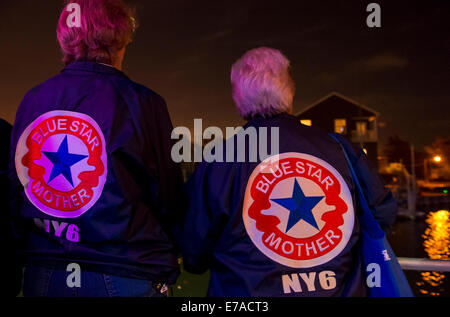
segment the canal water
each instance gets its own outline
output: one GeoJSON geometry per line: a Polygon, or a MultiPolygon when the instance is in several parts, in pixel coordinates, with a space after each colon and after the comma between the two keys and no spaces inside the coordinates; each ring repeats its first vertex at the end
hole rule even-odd
{"type": "MultiPolygon", "coordinates": [[[[398,219],[394,225],[392,231],[387,237],[394,251],[398,257],[429,258],[429,259],[450,260],[450,209],[448,205],[441,208],[431,208],[420,216],[413,220],[398,219]]],[[[435,296],[450,297],[450,276],[449,272],[412,271],[405,271],[406,276],[415,295],[421,297],[430,297],[435,296]]]]}
{"type": "MultiPolygon", "coordinates": [[[[448,205],[441,208],[432,208],[418,217],[414,220],[406,220],[398,219],[387,237],[394,251],[398,257],[405,257],[424,258],[450,260],[450,209],[448,205]]],[[[405,271],[406,276],[410,284],[415,296],[423,297],[434,296],[439,296],[450,297],[450,274],[441,272],[417,271],[405,271]]],[[[209,278],[209,274],[195,275],[184,271],[172,289],[172,296],[201,297],[206,295],[209,278]]]]}

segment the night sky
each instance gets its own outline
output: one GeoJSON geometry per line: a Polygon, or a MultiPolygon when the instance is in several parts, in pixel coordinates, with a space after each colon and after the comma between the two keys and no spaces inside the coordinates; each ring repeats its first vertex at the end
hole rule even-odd
{"type": "MultiPolygon", "coordinates": [[[[450,40],[450,1],[377,1],[381,6],[382,28],[370,28],[366,26],[366,5],[373,1],[260,1],[233,0],[223,1],[174,0],[136,1],[127,1],[135,5],[140,26],[133,42],[128,48],[123,71],[132,79],[156,91],[166,99],[174,125],[193,127],[193,118],[203,118],[204,125],[235,126],[243,124],[232,103],[229,77],[231,64],[248,49],[261,46],[277,47],[291,60],[296,84],[295,113],[332,91],[336,91],[381,112],[381,142],[396,134],[420,147],[429,144],[438,136],[450,137],[450,40]]],[[[60,71],[63,66],[56,38],[56,23],[64,1],[48,0],[0,0],[0,116],[13,123],[16,110],[26,91],[60,71]]]]}

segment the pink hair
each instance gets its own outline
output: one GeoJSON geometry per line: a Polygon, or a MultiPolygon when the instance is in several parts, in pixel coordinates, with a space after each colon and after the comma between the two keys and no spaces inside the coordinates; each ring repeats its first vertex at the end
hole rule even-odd
{"type": "Polygon", "coordinates": [[[132,10],[125,5],[121,0],[68,0],[59,18],[57,29],[57,38],[64,55],[63,62],[67,64],[76,60],[82,60],[91,61],[109,64],[113,64],[118,51],[131,42],[132,37],[135,27],[135,21],[132,14],[132,10]],[[67,19],[71,12],[66,10],[67,6],[72,3],[79,4],[81,11],[81,27],[68,26],[67,19]]]}

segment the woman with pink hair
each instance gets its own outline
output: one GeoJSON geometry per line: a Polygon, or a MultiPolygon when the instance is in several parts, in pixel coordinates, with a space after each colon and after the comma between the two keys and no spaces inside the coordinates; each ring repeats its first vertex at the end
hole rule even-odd
{"type": "Polygon", "coordinates": [[[66,3],[57,25],[57,38],[63,53],[63,60],[66,65],[62,72],[29,91],[24,98],[17,112],[13,130],[9,176],[11,184],[11,214],[19,257],[25,267],[23,292],[25,296],[164,296],[167,285],[174,283],[179,275],[176,247],[171,236],[171,223],[181,209],[177,204],[182,193],[182,178],[180,169],[170,158],[172,143],[170,135],[173,128],[164,99],[153,91],[129,79],[121,70],[126,48],[131,41],[136,25],[131,10],[121,0],[71,0],[66,3]]]}

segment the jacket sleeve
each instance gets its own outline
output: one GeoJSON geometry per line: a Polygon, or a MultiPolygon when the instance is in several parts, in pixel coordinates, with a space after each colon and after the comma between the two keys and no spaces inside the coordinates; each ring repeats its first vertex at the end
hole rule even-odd
{"type": "Polygon", "coordinates": [[[241,196],[234,193],[236,189],[232,180],[233,173],[229,164],[225,163],[211,163],[201,163],[185,185],[186,202],[188,205],[183,224],[177,227],[177,237],[182,251],[184,268],[189,272],[200,274],[209,269],[213,253],[216,245],[226,226],[229,221],[229,213],[238,202],[235,198],[241,196]]]}
{"type": "Polygon", "coordinates": [[[3,203],[2,213],[3,211],[1,233],[4,246],[3,253],[5,261],[2,261],[2,272],[6,272],[5,279],[5,284],[2,288],[2,296],[11,297],[17,296],[20,291],[21,286],[22,272],[16,252],[17,246],[16,240],[13,233],[13,227],[11,209],[12,205],[9,204],[10,198],[11,183],[8,176],[8,169],[10,142],[11,130],[11,126],[7,123],[1,120],[0,123],[1,148],[5,150],[0,160],[0,185],[1,201],[9,203],[3,203]]]}
{"type": "MultiPolygon", "coordinates": [[[[121,185],[123,193],[128,200],[142,202],[149,207],[151,214],[164,229],[165,234],[171,235],[173,222],[181,212],[179,205],[180,201],[179,197],[183,195],[183,181],[180,166],[172,161],[170,153],[172,145],[171,135],[172,125],[166,105],[163,99],[157,95],[144,89],[135,94],[134,92],[128,96],[131,106],[127,107],[127,111],[115,114],[114,121],[109,129],[113,131],[110,143],[112,164],[115,168],[116,177],[121,185]]],[[[143,219],[149,215],[139,212],[136,216],[143,219]]]]}
{"type": "MultiPolygon", "coordinates": [[[[183,209],[183,179],[180,164],[174,162],[171,156],[171,151],[175,141],[171,139],[171,135],[173,127],[165,101],[161,98],[157,98],[153,103],[153,117],[154,123],[152,124],[150,132],[153,137],[154,155],[157,158],[155,162],[158,181],[159,185],[158,192],[158,202],[160,206],[161,214],[165,222],[170,224],[172,232],[172,227],[176,221],[182,217],[183,209]]],[[[153,154],[147,151],[147,156],[153,154]]]]}
{"type": "Polygon", "coordinates": [[[21,213],[26,197],[23,186],[21,183],[17,174],[15,162],[15,156],[19,139],[28,123],[28,117],[32,117],[32,115],[26,115],[31,109],[36,108],[36,101],[34,95],[34,88],[26,93],[20,104],[16,113],[14,124],[12,128],[10,142],[9,153],[8,178],[9,212],[16,249],[20,250],[24,248],[28,239],[28,233],[34,225],[33,221],[22,217],[21,213]]]}
{"type": "Polygon", "coordinates": [[[361,148],[351,145],[348,141],[341,137],[339,138],[344,141],[345,146],[350,154],[349,156],[356,173],[357,173],[360,183],[366,198],[375,218],[378,222],[384,231],[388,231],[395,221],[397,213],[397,203],[390,190],[386,188],[384,182],[378,173],[375,165],[369,161],[367,157],[361,148]]]}

